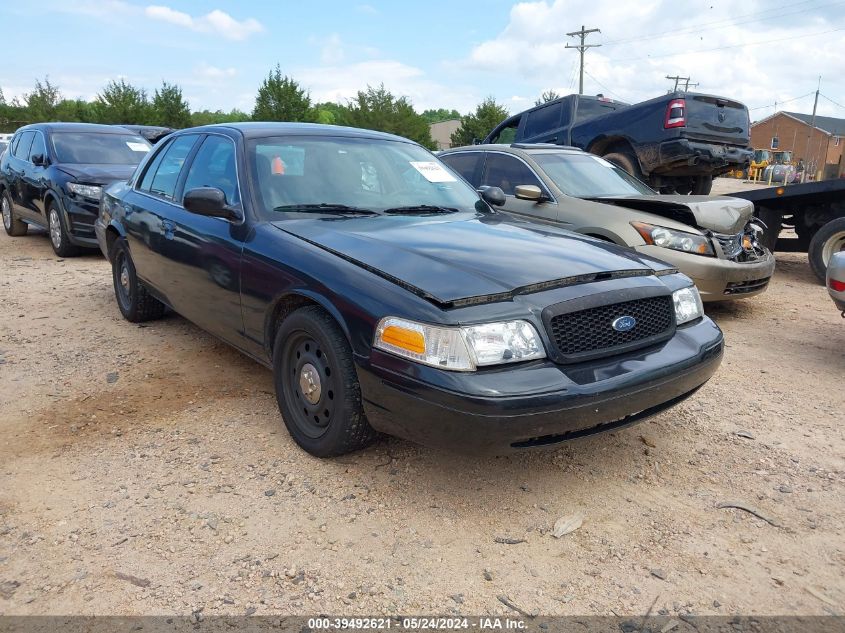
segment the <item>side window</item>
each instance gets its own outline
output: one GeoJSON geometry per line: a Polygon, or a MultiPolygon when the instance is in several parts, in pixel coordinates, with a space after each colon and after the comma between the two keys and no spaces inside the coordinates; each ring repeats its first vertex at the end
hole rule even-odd
{"type": "Polygon", "coordinates": [[[234,205],[240,202],[237,178],[235,147],[234,143],[228,138],[213,135],[207,137],[203,142],[189,168],[184,188],[186,192],[192,189],[200,187],[214,187],[223,191],[228,204],[234,205]]]}
{"type": "Polygon", "coordinates": [[[499,129],[489,142],[494,144],[498,143],[503,144],[510,144],[515,142],[518,127],[522,117],[515,117],[512,121],[508,122],[506,126],[499,129]]]}
{"type": "Polygon", "coordinates": [[[460,152],[462,153],[451,154],[439,157],[441,160],[458,173],[474,187],[480,186],[476,173],[479,162],[483,157],[482,152],[460,152]]]}
{"type": "Polygon", "coordinates": [[[168,148],[168,143],[165,143],[162,147],[147,165],[145,172],[140,182],[137,186],[138,189],[149,192],[152,182],[152,180],[168,148]]]}
{"type": "Polygon", "coordinates": [[[18,142],[13,151],[13,157],[23,160],[28,160],[30,147],[35,133],[32,131],[27,131],[22,133],[18,142]]]}
{"type": "Polygon", "coordinates": [[[482,185],[500,187],[506,195],[514,195],[516,185],[536,185],[545,193],[546,189],[530,168],[517,158],[508,155],[488,152],[484,177],[482,181],[482,185]]]}
{"type": "Polygon", "coordinates": [[[46,157],[46,147],[43,135],[39,132],[35,132],[28,157],[29,162],[33,162],[33,157],[40,154],[42,157],[46,157]]]}
{"type": "Polygon", "coordinates": [[[530,138],[555,130],[560,126],[560,122],[562,107],[562,103],[556,103],[551,105],[540,108],[529,113],[524,136],[526,138],[530,138]]]}
{"type": "Polygon", "coordinates": [[[193,134],[176,137],[165,151],[162,158],[157,167],[151,181],[149,189],[150,193],[164,197],[172,200],[180,173],[185,160],[196,142],[198,135],[193,134]]]}

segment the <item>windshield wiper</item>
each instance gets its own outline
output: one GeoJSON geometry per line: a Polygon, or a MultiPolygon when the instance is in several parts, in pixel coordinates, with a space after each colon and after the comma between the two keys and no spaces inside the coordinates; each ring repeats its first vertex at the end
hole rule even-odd
{"type": "Polygon", "coordinates": [[[311,212],[344,215],[378,215],[378,213],[369,209],[350,206],[342,204],[321,203],[317,204],[299,204],[283,205],[274,207],[273,211],[278,212],[287,211],[304,212],[306,213],[311,212]]]}
{"type": "Polygon", "coordinates": [[[457,208],[428,205],[412,205],[408,206],[389,208],[384,210],[384,214],[395,214],[400,215],[404,214],[408,215],[419,214],[437,214],[454,213],[459,212],[457,208]]]}

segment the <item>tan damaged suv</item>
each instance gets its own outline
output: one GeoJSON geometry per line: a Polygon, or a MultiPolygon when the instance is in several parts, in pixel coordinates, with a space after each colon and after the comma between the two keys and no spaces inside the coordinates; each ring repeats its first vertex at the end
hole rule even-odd
{"type": "Polygon", "coordinates": [[[546,144],[514,144],[510,145],[479,145],[455,148],[438,153],[438,157],[478,189],[488,186],[501,188],[508,198],[502,208],[512,215],[567,228],[573,231],[616,243],[670,263],[694,280],[705,302],[753,296],[764,291],[774,271],[775,258],[759,241],[763,229],[753,219],[753,203],[742,199],[718,196],[660,195],[620,168],[601,158],[578,149],[546,144]]]}

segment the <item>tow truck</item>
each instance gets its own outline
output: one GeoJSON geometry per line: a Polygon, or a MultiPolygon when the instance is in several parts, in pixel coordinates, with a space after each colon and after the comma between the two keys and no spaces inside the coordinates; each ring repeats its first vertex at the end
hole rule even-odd
{"type": "Polygon", "coordinates": [[[761,240],[771,251],[807,252],[811,269],[821,282],[825,282],[827,266],[833,254],[845,250],[845,178],[835,179],[736,192],[728,195],[745,199],[755,203],[755,214],[766,226],[761,240]],[[781,236],[782,230],[792,228],[797,237],[781,236]]]}

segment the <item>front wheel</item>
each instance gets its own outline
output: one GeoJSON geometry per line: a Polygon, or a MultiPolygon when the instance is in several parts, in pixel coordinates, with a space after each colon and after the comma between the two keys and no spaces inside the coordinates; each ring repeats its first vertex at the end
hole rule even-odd
{"type": "Polygon", "coordinates": [[[118,239],[112,248],[111,257],[113,273],[113,285],[118,306],[123,316],[130,322],[137,323],[157,319],[163,316],[167,307],[151,295],[138,278],[128,248],[124,239],[118,239]]]}
{"type": "Polygon", "coordinates": [[[703,175],[694,177],[693,180],[691,192],[692,195],[709,195],[711,191],[713,182],[713,175],[703,175]]]}
{"type": "Polygon", "coordinates": [[[59,257],[71,257],[79,254],[81,250],[79,247],[71,243],[60,211],[58,207],[55,203],[51,202],[46,209],[48,222],[48,226],[51,244],[54,251],[59,257]]]}
{"type": "Polygon", "coordinates": [[[274,380],[278,405],[289,433],[299,446],[314,456],[327,457],[342,455],[368,446],[377,436],[364,415],[360,387],[352,358],[351,348],[345,336],[331,316],[317,306],[299,308],[283,321],[276,336],[274,347],[274,380]]]}
{"type": "Polygon", "coordinates": [[[17,217],[13,208],[11,199],[8,191],[3,191],[0,201],[0,206],[2,209],[2,216],[4,228],[7,234],[14,237],[26,235],[28,229],[28,225],[17,217]]]}
{"type": "Polygon", "coordinates": [[[833,254],[845,250],[845,217],[840,217],[828,222],[816,231],[809,243],[808,253],[810,266],[814,273],[821,282],[825,284],[827,267],[833,254]]]}

